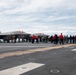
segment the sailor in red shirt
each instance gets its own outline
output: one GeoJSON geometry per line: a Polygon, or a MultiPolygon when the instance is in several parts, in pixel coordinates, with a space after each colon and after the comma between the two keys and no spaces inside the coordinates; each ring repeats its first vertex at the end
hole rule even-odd
{"type": "Polygon", "coordinates": [[[31,38],[32,38],[32,43],[34,43],[35,37],[33,34],[31,38]]]}
{"type": "Polygon", "coordinates": [[[64,44],[63,39],[64,41],[64,37],[62,33],[59,35],[60,40],[60,44],[64,44]]]}
{"type": "Polygon", "coordinates": [[[38,36],[34,37],[36,38],[36,43],[38,43],[38,36]]]}

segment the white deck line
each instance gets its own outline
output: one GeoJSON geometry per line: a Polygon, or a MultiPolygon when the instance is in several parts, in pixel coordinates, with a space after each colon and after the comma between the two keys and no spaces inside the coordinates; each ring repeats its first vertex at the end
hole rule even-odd
{"type": "Polygon", "coordinates": [[[35,63],[30,62],[30,63],[25,64],[14,67],[0,71],[0,75],[19,75],[30,71],[35,69],[44,65],[45,64],[35,63]]]}
{"type": "Polygon", "coordinates": [[[0,48],[6,48],[17,47],[51,47],[49,46],[0,46],[0,48]]]}
{"type": "Polygon", "coordinates": [[[76,51],[76,49],[72,49],[71,51],[76,51]]]}

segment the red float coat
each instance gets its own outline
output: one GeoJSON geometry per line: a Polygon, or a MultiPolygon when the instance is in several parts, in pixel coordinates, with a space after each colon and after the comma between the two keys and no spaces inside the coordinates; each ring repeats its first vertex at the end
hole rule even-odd
{"type": "Polygon", "coordinates": [[[65,38],[64,37],[62,34],[58,37],[61,39],[65,38]]]}

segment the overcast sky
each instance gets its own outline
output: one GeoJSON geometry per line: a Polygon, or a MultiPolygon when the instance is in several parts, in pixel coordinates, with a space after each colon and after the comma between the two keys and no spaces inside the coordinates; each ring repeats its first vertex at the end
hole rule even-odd
{"type": "Polygon", "coordinates": [[[67,35],[68,34],[76,34],[76,0],[0,0],[0,31],[2,32],[17,31],[23,31],[31,33],[41,33],[39,32],[43,33],[50,34],[56,34],[54,33],[60,34],[61,32],[67,35]]]}

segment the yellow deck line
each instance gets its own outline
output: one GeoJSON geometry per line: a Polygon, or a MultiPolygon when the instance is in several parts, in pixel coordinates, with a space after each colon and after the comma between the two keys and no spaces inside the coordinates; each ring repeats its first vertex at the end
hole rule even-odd
{"type": "Polygon", "coordinates": [[[58,49],[63,47],[76,46],[76,44],[69,44],[65,45],[55,46],[43,48],[36,49],[32,49],[23,51],[17,51],[11,52],[0,54],[0,56],[1,58],[13,56],[18,55],[28,54],[37,52],[49,50],[58,49]]]}

